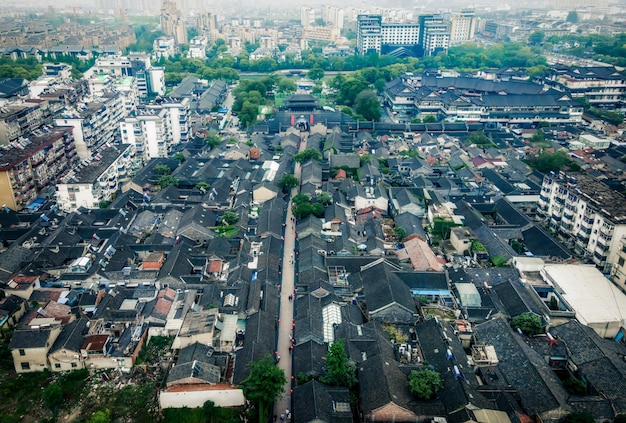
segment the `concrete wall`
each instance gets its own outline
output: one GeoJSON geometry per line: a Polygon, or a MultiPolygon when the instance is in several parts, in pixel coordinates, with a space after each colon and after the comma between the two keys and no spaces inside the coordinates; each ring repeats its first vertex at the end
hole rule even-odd
{"type": "Polygon", "coordinates": [[[188,407],[193,408],[198,407],[202,407],[207,400],[214,402],[216,406],[225,407],[234,407],[243,405],[245,401],[242,389],[233,388],[231,389],[220,389],[200,390],[176,392],[168,392],[164,391],[160,392],[159,403],[161,408],[177,408],[188,407]]]}

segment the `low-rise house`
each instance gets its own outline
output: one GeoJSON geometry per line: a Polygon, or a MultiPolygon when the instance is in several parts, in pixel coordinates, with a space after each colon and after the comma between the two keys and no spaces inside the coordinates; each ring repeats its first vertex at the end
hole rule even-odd
{"type": "Polygon", "coordinates": [[[245,402],[242,390],[224,381],[228,369],[232,364],[230,355],[219,353],[211,346],[196,342],[183,348],[179,352],[177,361],[171,369],[167,377],[165,388],[159,393],[159,403],[162,408],[201,407],[207,401],[211,401],[216,405],[222,407],[233,407],[242,406],[245,402]]]}
{"type": "Polygon", "coordinates": [[[81,351],[89,328],[87,319],[82,318],[74,321],[66,325],[64,325],[58,337],[50,348],[48,356],[50,363],[50,369],[54,372],[60,372],[86,368],[85,357],[82,356],[81,351]]]}
{"type": "Polygon", "coordinates": [[[48,359],[48,353],[61,331],[60,325],[45,327],[38,327],[15,331],[9,345],[13,359],[14,368],[17,373],[24,373],[42,371],[47,369],[50,370],[50,363],[48,359]]]}
{"type": "Polygon", "coordinates": [[[350,400],[349,390],[344,387],[329,386],[315,380],[311,380],[304,384],[295,386],[292,401],[294,411],[292,421],[295,423],[349,423],[353,421],[353,417],[350,400]]]}
{"type": "Polygon", "coordinates": [[[497,317],[473,327],[476,343],[492,346],[498,358],[497,365],[489,364],[480,367],[479,374],[483,375],[484,389],[503,392],[507,389],[514,389],[519,397],[523,411],[529,416],[537,416],[544,420],[557,420],[573,410],[567,403],[568,394],[562,383],[549,366],[548,362],[535,350],[525,343],[525,339],[513,331],[507,321],[501,317],[497,317]]]}
{"type": "Polygon", "coordinates": [[[408,287],[396,273],[400,269],[384,259],[380,258],[361,268],[357,274],[351,274],[348,278],[355,291],[362,291],[364,295],[368,313],[371,319],[393,322],[414,322],[417,315],[417,309],[408,287]]]}
{"type": "Polygon", "coordinates": [[[0,330],[6,330],[15,327],[20,319],[27,312],[27,301],[23,298],[16,295],[10,295],[6,296],[4,293],[0,295],[5,297],[0,300],[0,330]]]}

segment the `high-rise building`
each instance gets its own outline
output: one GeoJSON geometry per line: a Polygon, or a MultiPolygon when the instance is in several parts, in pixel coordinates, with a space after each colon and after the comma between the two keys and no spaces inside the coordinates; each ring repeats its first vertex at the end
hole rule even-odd
{"type": "Polygon", "coordinates": [[[136,115],[125,119],[120,125],[122,140],[123,144],[131,144],[135,146],[135,152],[136,166],[140,166],[151,158],[169,157],[173,146],[187,141],[189,134],[189,98],[185,98],[180,101],[175,101],[147,106],[145,109],[138,111],[136,115]]]}
{"type": "Polygon", "coordinates": [[[300,6],[300,17],[301,25],[304,27],[314,26],[315,24],[315,10],[312,8],[308,6],[300,6]]]}
{"type": "Polygon", "coordinates": [[[422,15],[419,17],[420,35],[420,44],[423,50],[423,56],[433,56],[442,51],[447,51],[450,44],[450,32],[449,23],[440,15],[422,15]]]}
{"type": "Polygon", "coordinates": [[[333,6],[328,6],[324,5],[322,8],[322,19],[327,25],[331,25],[341,30],[344,26],[344,13],[343,9],[333,6]]]}
{"type": "Polygon", "coordinates": [[[619,259],[622,246],[622,240],[626,235],[626,200],[623,195],[613,190],[609,186],[586,174],[577,174],[571,177],[561,172],[557,175],[553,174],[544,176],[536,215],[541,219],[576,252],[590,259],[604,272],[610,272],[612,267],[619,259]]]}
{"type": "Polygon", "coordinates": [[[473,39],[476,25],[476,19],[474,10],[470,9],[466,9],[457,14],[453,14],[450,19],[451,24],[450,31],[450,44],[458,44],[473,39]]]}
{"type": "Polygon", "coordinates": [[[187,32],[184,19],[181,16],[181,12],[178,10],[175,2],[171,0],[164,0],[161,9],[161,28],[164,33],[174,38],[175,44],[186,44],[188,40],[187,32]]]}
{"type": "Polygon", "coordinates": [[[126,178],[128,165],[132,159],[133,145],[118,145],[103,148],[87,160],[83,160],[80,167],[71,170],[61,177],[56,186],[56,191],[55,195],[57,203],[64,210],[69,212],[81,207],[90,208],[98,208],[103,201],[111,201],[115,192],[119,189],[119,183],[126,178]]]}
{"type": "Polygon", "coordinates": [[[39,196],[54,188],[57,179],[68,170],[72,168],[77,161],[72,128],[68,127],[62,128],[47,128],[38,135],[31,135],[27,138],[16,141],[13,146],[0,147],[2,155],[2,164],[0,164],[0,202],[5,206],[17,212],[27,206],[39,196]]]}
{"type": "Polygon", "coordinates": [[[362,55],[374,52],[380,54],[382,43],[382,16],[378,15],[359,15],[357,18],[357,52],[362,55]]]}

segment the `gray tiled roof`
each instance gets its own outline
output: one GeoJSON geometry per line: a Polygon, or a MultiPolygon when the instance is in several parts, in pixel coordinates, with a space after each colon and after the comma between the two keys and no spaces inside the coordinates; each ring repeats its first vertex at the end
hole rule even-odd
{"type": "Polygon", "coordinates": [[[558,378],[541,355],[527,345],[522,337],[512,331],[508,323],[503,318],[497,317],[474,327],[477,342],[483,342],[489,345],[493,345],[498,356],[499,362],[498,367],[510,385],[517,390],[523,407],[528,415],[532,415],[555,412],[559,414],[561,410],[569,410],[566,401],[568,395],[558,378]]]}

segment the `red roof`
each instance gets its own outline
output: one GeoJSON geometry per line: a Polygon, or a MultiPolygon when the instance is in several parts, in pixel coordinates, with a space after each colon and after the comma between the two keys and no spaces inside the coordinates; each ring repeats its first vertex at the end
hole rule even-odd
{"type": "Polygon", "coordinates": [[[221,272],[222,268],[222,260],[220,259],[211,259],[209,262],[209,270],[208,268],[209,273],[217,273],[221,272]]]}
{"type": "Polygon", "coordinates": [[[106,344],[109,338],[109,335],[101,334],[99,335],[92,335],[86,338],[81,348],[88,351],[103,351],[106,344]]]}
{"type": "Polygon", "coordinates": [[[343,169],[338,169],[336,174],[335,179],[346,179],[347,177],[346,171],[343,169]]]}

